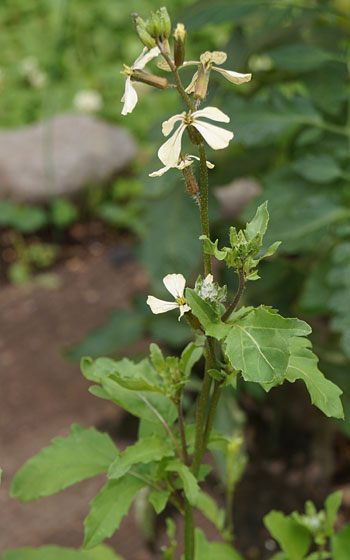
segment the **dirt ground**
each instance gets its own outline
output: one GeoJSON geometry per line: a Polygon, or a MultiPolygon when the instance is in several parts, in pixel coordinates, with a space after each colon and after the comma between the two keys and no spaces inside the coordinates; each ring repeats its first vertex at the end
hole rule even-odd
{"type": "MultiPolygon", "coordinates": [[[[88,391],[88,383],[81,374],[78,366],[68,362],[63,356],[63,350],[81,339],[92,328],[104,323],[107,311],[125,307],[136,292],[146,293],[147,280],[144,273],[127,251],[108,247],[83,257],[72,257],[55,269],[60,285],[55,291],[33,286],[15,287],[7,284],[0,289],[0,360],[1,382],[0,431],[0,464],[4,471],[0,492],[0,552],[13,548],[51,544],[79,547],[83,540],[83,521],[89,510],[89,503],[106,481],[102,475],[67,489],[57,495],[24,505],[9,497],[9,488],[14,473],[26,460],[48,444],[53,437],[68,435],[71,423],[97,427],[119,426],[120,446],[128,442],[130,431],[123,437],[125,418],[115,405],[92,396],[88,391]]],[[[346,521],[349,517],[350,503],[350,480],[348,476],[339,481],[332,479],[334,468],[329,454],[319,455],[318,449],[330,449],[336,439],[336,428],[319,429],[320,437],[329,439],[326,446],[310,446],[319,417],[310,416],[304,411],[310,408],[300,388],[288,386],[288,392],[271,393],[263,406],[246,395],[241,403],[251,420],[246,433],[250,464],[237,491],[235,511],[235,527],[240,537],[237,544],[248,560],[261,560],[272,555],[275,544],[263,527],[261,517],[273,507],[287,511],[300,507],[308,496],[321,503],[327,493],[340,487],[345,490],[346,521]],[[285,420],[292,425],[292,431],[281,430],[285,455],[274,453],[269,427],[287,403],[291,415],[285,420]]],[[[109,542],[125,560],[159,560],[159,553],[148,549],[131,516],[123,520],[120,529],[109,542]]],[[[198,516],[195,521],[205,527],[211,539],[216,537],[213,527],[198,516]]],[[[215,489],[220,491],[216,481],[212,479],[215,489]]],[[[344,471],[349,472],[350,458],[344,471]]],[[[282,443],[276,440],[275,447],[282,443]]]]}

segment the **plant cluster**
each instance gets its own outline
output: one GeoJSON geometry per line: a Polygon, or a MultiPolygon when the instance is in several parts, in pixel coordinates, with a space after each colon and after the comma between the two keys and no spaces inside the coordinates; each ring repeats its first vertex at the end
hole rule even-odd
{"type": "MultiPolygon", "coordinates": [[[[149,356],[136,363],[126,358],[117,361],[109,358],[82,359],[82,373],[93,384],[90,390],[97,397],[110,400],[139,419],[138,440],[121,452],[108,434],[74,425],[68,438],[55,438],[50,446],[28,461],[17,473],[12,483],[12,495],[25,502],[49,495],[98,473],[106,473],[108,481],[92,502],[85,524],[84,550],[76,553],[82,558],[112,556],[100,543],[114,533],[141,489],[158,515],[171,504],[184,519],[183,560],[242,559],[235,546],[232,518],[232,503],[236,484],[244,468],[245,461],[241,434],[226,435],[212,427],[224,387],[235,390],[238,379],[259,385],[266,392],[285,382],[303,381],[313,402],[327,417],[343,418],[341,390],[321,373],[309,339],[311,327],[301,319],[285,317],[269,305],[242,306],[240,300],[246,285],[259,279],[259,264],[274,254],[280,243],[265,244],[269,218],[267,203],[262,203],[244,229],[229,228],[229,245],[223,246],[212,239],[209,226],[209,172],[212,168],[207,159],[206,144],[216,151],[227,148],[234,134],[221,125],[231,120],[221,110],[211,105],[200,108],[206,97],[213,70],[235,85],[251,80],[251,74],[218,68],[226,60],[225,53],[205,51],[196,61],[186,61],[186,29],[181,23],[176,26],[172,37],[172,27],[166,8],[161,8],[146,21],[135,15],[134,23],[144,48],[137,61],[123,71],[126,77],[122,112],[126,114],[133,110],[138,100],[134,82],[139,81],[162,89],[175,88],[186,109],[163,122],[162,131],[168,139],[159,147],[158,156],[164,166],[161,173],[176,169],[182,176],[201,225],[203,254],[203,271],[192,287],[186,287],[185,277],[179,272],[166,274],[162,281],[173,298],[171,302],[150,295],[146,301],[155,315],[175,310],[179,312],[179,320],[188,321],[194,337],[179,356],[165,356],[157,345],[151,344],[149,356]],[[227,490],[226,511],[206,492],[205,481],[212,468],[207,462],[207,453],[219,452],[226,462],[227,490]],[[237,294],[227,300],[226,288],[213,280],[212,259],[226,262],[229,273],[238,276],[237,294]],[[193,508],[198,508],[215,526],[223,541],[209,541],[201,529],[194,527],[193,508]],[[161,69],[167,70],[169,78],[161,78],[146,71],[146,64],[155,57],[161,57],[161,69]],[[195,398],[195,418],[188,414],[195,372],[199,373],[199,391],[195,398]],[[195,66],[195,72],[186,88],[180,74],[186,66],[195,66]],[[194,168],[199,157],[199,172],[194,168]]],[[[339,492],[327,498],[324,511],[318,513],[312,503],[307,503],[305,515],[292,514],[289,518],[278,512],[271,512],[264,520],[283,550],[273,557],[282,560],[322,559],[343,560],[349,549],[349,527],[334,535],[333,527],[341,497],[339,492]]],[[[168,521],[170,546],[162,551],[164,560],[172,560],[177,549],[174,522],[168,521]]],[[[5,553],[5,560],[25,558],[26,550],[5,553]]],[[[40,550],[30,552],[32,559],[41,558],[40,550]]],[[[171,218],[172,207],[166,211],[171,218]]]]}

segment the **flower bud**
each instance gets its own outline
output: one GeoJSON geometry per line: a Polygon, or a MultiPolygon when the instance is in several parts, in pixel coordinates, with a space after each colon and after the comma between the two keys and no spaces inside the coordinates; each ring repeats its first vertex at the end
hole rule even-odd
{"type": "Polygon", "coordinates": [[[186,33],[184,25],[182,23],[178,23],[174,33],[174,60],[176,68],[181,67],[185,59],[185,45],[186,33]]]}
{"type": "Polygon", "coordinates": [[[156,45],[155,41],[146,28],[146,24],[143,19],[136,14],[132,14],[132,16],[136,31],[142,43],[149,49],[153,49],[156,45]]]}
{"type": "Polygon", "coordinates": [[[145,72],[141,70],[134,70],[131,75],[131,80],[147,84],[151,86],[155,87],[159,89],[164,89],[168,86],[168,82],[166,78],[161,77],[145,72]]]}
{"type": "Polygon", "coordinates": [[[162,37],[168,39],[171,33],[171,21],[166,7],[161,7],[158,12],[159,13],[160,29],[160,33],[162,37]]]}
{"type": "Polygon", "coordinates": [[[206,96],[209,82],[210,70],[210,68],[205,68],[203,64],[200,64],[198,71],[198,74],[195,86],[194,93],[194,98],[197,99],[204,100],[206,96]]]}
{"type": "Polygon", "coordinates": [[[151,12],[151,14],[146,23],[146,28],[149,34],[155,39],[159,38],[161,35],[161,26],[159,14],[159,11],[155,12],[151,12]]]}
{"type": "Polygon", "coordinates": [[[186,167],[182,170],[183,175],[186,185],[187,190],[191,196],[192,196],[196,195],[199,191],[199,187],[190,167],[190,166],[186,167]]]}

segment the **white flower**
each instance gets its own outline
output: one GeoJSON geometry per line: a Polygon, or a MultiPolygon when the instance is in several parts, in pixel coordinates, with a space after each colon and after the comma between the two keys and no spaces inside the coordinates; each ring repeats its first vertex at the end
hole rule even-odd
{"type": "MultiPolygon", "coordinates": [[[[179,157],[178,163],[175,167],[180,170],[182,170],[187,167],[193,164],[193,159],[199,160],[200,158],[196,156],[192,155],[188,155],[183,158],[180,154],[180,159],[179,157]]],[[[168,166],[166,166],[156,171],[149,174],[150,177],[157,177],[161,176],[170,169],[172,168],[168,166]]],[[[207,161],[206,160],[206,164],[209,169],[211,169],[215,167],[211,162],[207,161]]]]}
{"type": "Polygon", "coordinates": [[[147,303],[150,307],[152,312],[156,314],[164,313],[173,309],[179,308],[180,312],[179,321],[184,314],[184,313],[192,309],[187,304],[184,296],[184,292],[186,281],[182,274],[169,274],[163,278],[163,282],[167,290],[174,296],[175,300],[174,302],[170,302],[158,299],[152,296],[148,296],[147,303]]]}
{"type": "Polygon", "coordinates": [[[160,51],[158,47],[155,47],[149,50],[146,46],[142,52],[140,56],[138,57],[130,68],[124,65],[125,70],[122,73],[126,74],[125,90],[123,96],[121,100],[124,104],[121,114],[125,115],[132,112],[137,103],[138,99],[137,93],[132,83],[131,77],[134,70],[143,70],[147,63],[160,54],[160,51]]]}
{"type": "Polygon", "coordinates": [[[74,95],[73,104],[77,110],[86,113],[93,113],[99,111],[102,107],[102,98],[99,92],[92,90],[81,90],[74,95]]]}
{"type": "Polygon", "coordinates": [[[228,123],[231,119],[220,110],[214,107],[208,107],[197,111],[175,115],[168,120],[163,122],[162,127],[162,132],[167,137],[173,129],[176,122],[181,121],[180,125],[173,135],[161,146],[158,152],[158,157],[166,167],[176,167],[180,158],[182,136],[187,126],[192,126],[197,129],[207,143],[215,150],[222,149],[228,146],[229,142],[234,136],[232,132],[201,120],[203,117],[222,122],[228,123]]]}
{"type": "MultiPolygon", "coordinates": [[[[202,64],[206,70],[210,71],[212,69],[218,72],[222,75],[229,81],[235,84],[240,84],[251,80],[251,73],[243,74],[234,71],[223,69],[213,65],[213,63],[221,65],[225,62],[227,58],[227,53],[220,51],[207,51],[200,56],[200,61],[189,61],[184,63],[183,66],[198,65],[202,64]]],[[[194,91],[196,82],[198,75],[198,70],[194,75],[189,85],[186,89],[186,93],[191,93],[194,91]]]]}

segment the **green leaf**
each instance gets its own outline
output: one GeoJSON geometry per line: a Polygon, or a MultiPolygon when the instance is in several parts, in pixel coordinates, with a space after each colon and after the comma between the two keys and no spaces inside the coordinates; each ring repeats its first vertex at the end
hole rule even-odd
{"type": "Polygon", "coordinates": [[[191,505],[195,505],[197,500],[199,491],[199,487],[196,479],[189,468],[179,460],[175,459],[167,463],[166,470],[172,472],[176,472],[179,476],[182,482],[185,494],[187,498],[191,505]]]}
{"type": "Polygon", "coordinates": [[[331,538],[331,542],[332,560],[349,560],[350,540],[350,525],[346,525],[344,528],[331,538]]]}
{"type": "Polygon", "coordinates": [[[195,529],[195,555],[194,560],[243,560],[240,554],[232,547],[228,545],[223,543],[213,542],[208,542],[202,530],[200,529],[195,529]]]}
{"type": "Polygon", "coordinates": [[[111,479],[118,479],[124,475],[129,470],[132,465],[139,463],[146,464],[154,461],[158,461],[164,457],[169,457],[174,455],[174,450],[169,441],[156,435],[142,439],[133,445],[128,446],[125,451],[118,456],[110,466],[108,473],[108,477],[111,479]]]}
{"type": "Polygon", "coordinates": [[[115,355],[122,348],[136,341],[142,336],[144,329],[144,316],[137,311],[121,310],[109,314],[106,322],[103,326],[91,331],[84,337],[83,341],[67,350],[66,354],[69,359],[78,360],[87,355],[96,358],[102,355],[115,355]]]}
{"type": "Polygon", "coordinates": [[[105,545],[101,545],[89,551],[77,550],[53,545],[49,545],[38,548],[31,548],[27,547],[15,550],[5,551],[3,555],[3,560],[123,560],[121,556],[117,555],[111,548],[105,545]]]}
{"type": "MultiPolygon", "coordinates": [[[[305,98],[297,98],[275,102],[269,102],[258,99],[251,101],[246,101],[241,98],[231,97],[225,105],[225,111],[235,115],[235,136],[238,142],[251,146],[256,146],[265,145],[274,141],[279,141],[282,135],[289,132],[294,131],[305,125],[312,125],[322,123],[322,117],[312,105],[310,101],[305,98]]],[[[267,197],[265,191],[263,199],[271,201],[271,196],[267,197]]],[[[270,214],[273,214],[270,207],[270,214]]]]}
{"type": "Polygon", "coordinates": [[[278,542],[283,550],[287,553],[289,560],[302,560],[308,551],[311,543],[311,536],[306,529],[294,520],[289,517],[286,517],[282,512],[272,511],[264,517],[264,523],[272,535],[278,542]]]}
{"type": "Polygon", "coordinates": [[[186,379],[190,376],[193,367],[199,360],[203,354],[203,347],[199,346],[192,342],[186,346],[181,355],[180,364],[180,368],[186,379]]]}
{"type": "Polygon", "coordinates": [[[269,219],[269,214],[267,208],[268,202],[266,201],[258,207],[255,215],[253,219],[249,222],[248,222],[244,231],[247,239],[249,241],[253,240],[256,235],[259,234],[263,237],[267,230],[269,219]]]}
{"type": "Polygon", "coordinates": [[[330,183],[342,176],[342,170],[334,158],[328,155],[317,155],[315,156],[307,156],[301,159],[296,160],[293,164],[292,167],[300,176],[315,183],[330,183]]]}
{"type": "Polygon", "coordinates": [[[63,229],[69,227],[78,217],[78,211],[76,206],[70,201],[62,198],[59,198],[52,201],[50,211],[51,209],[51,219],[54,225],[59,228],[63,229]]]}
{"type": "Polygon", "coordinates": [[[164,510],[167,504],[171,492],[166,490],[162,491],[153,489],[150,492],[149,496],[149,500],[158,515],[164,510]]]}
{"type": "Polygon", "coordinates": [[[325,413],[328,417],[343,418],[344,416],[342,405],[340,398],[342,391],[333,383],[324,377],[317,365],[318,359],[310,349],[311,345],[310,341],[304,338],[292,338],[290,342],[291,354],[286,373],[286,379],[292,383],[299,378],[304,381],[310,395],[312,403],[325,413]]]}
{"type": "Polygon", "coordinates": [[[277,313],[259,306],[246,316],[234,323],[226,338],[226,353],[234,369],[241,370],[245,380],[261,383],[272,383],[282,378],[286,371],[290,354],[289,343],[292,337],[310,334],[311,329],[306,323],[298,319],[285,319],[277,313]]]}
{"type": "Polygon", "coordinates": [[[300,73],[318,68],[331,58],[331,55],[320,49],[311,45],[303,44],[292,44],[288,45],[283,45],[273,50],[268,51],[268,55],[272,58],[276,66],[282,70],[287,70],[300,73]]]}
{"type": "Polygon", "coordinates": [[[220,261],[225,259],[227,255],[227,250],[219,250],[218,247],[218,239],[214,242],[212,242],[206,235],[202,235],[198,238],[203,241],[203,251],[207,254],[215,256],[216,259],[220,261]]]}
{"type": "Polygon", "coordinates": [[[124,388],[112,378],[113,374],[118,372],[125,364],[125,360],[115,361],[109,358],[99,358],[94,361],[87,358],[82,360],[81,368],[84,376],[88,379],[102,384],[102,387],[94,386],[89,389],[91,393],[98,397],[110,400],[134,415],[154,423],[159,423],[159,420],[149,404],[155,408],[166,421],[168,424],[172,424],[177,417],[177,413],[175,405],[164,395],[142,391],[135,391],[124,388]]]}
{"type": "Polygon", "coordinates": [[[220,316],[210,304],[202,299],[200,297],[193,289],[187,288],[186,291],[186,297],[187,301],[190,306],[193,313],[199,320],[205,330],[207,335],[212,336],[220,340],[226,335],[229,330],[229,326],[222,322],[220,316]]]}
{"type": "Polygon", "coordinates": [[[145,237],[140,248],[140,258],[148,273],[154,288],[162,287],[161,280],[170,270],[181,270],[185,277],[189,276],[199,259],[201,247],[198,238],[200,234],[200,229],[198,217],[198,209],[189,196],[184,196],[183,191],[176,182],[175,188],[172,189],[159,199],[152,199],[149,204],[146,218],[148,227],[148,233],[145,237]]]}
{"type": "Polygon", "coordinates": [[[89,549],[94,547],[101,543],[104,539],[111,537],[118,528],[123,517],[127,514],[133,500],[140,489],[145,486],[145,482],[126,473],[125,476],[117,480],[109,481],[102,489],[92,501],[90,511],[84,522],[85,530],[84,547],[89,549]]]}
{"type": "Polygon", "coordinates": [[[224,529],[225,519],[225,512],[223,509],[219,509],[214,499],[206,493],[200,490],[198,494],[197,500],[195,506],[201,511],[203,515],[213,523],[217,528],[220,532],[224,529]]]}
{"type": "Polygon", "coordinates": [[[162,381],[148,360],[149,359],[145,359],[135,365],[131,360],[125,358],[119,361],[118,361],[111,375],[111,379],[115,380],[123,387],[135,391],[149,391],[163,394],[162,381]]]}
{"type": "Polygon", "coordinates": [[[342,501],[342,497],[343,493],[339,490],[329,495],[325,501],[325,509],[327,517],[327,528],[326,528],[328,536],[332,535],[334,530],[333,527],[336,521],[339,509],[342,501]]]}
{"type": "Polygon", "coordinates": [[[86,429],[74,424],[71,429],[71,435],[66,438],[57,437],[52,440],[51,446],[43,449],[35,456],[27,461],[16,474],[12,483],[11,496],[17,498],[23,502],[28,502],[43,496],[48,496],[78,482],[107,471],[118,452],[116,447],[109,436],[96,430],[95,428],[86,429]]]}

